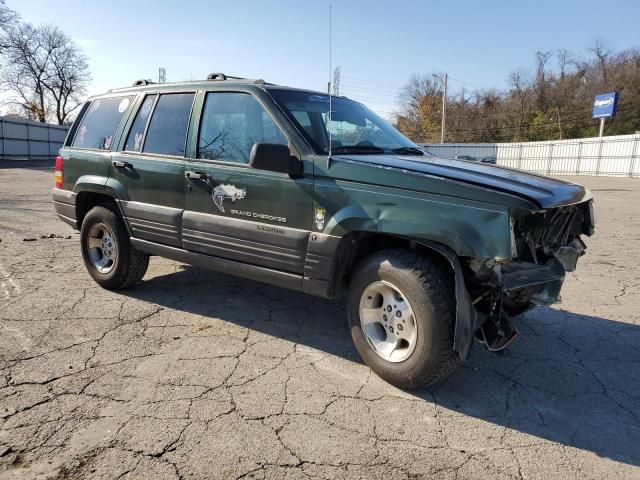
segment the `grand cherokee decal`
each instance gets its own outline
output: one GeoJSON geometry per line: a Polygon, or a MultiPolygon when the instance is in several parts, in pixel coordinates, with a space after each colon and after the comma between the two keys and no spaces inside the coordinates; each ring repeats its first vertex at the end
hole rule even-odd
{"type": "Polygon", "coordinates": [[[228,198],[233,202],[237,200],[245,198],[246,194],[246,189],[241,189],[229,184],[222,184],[215,187],[212,193],[212,197],[215,204],[223,214],[225,211],[223,204],[224,200],[228,198]]]}

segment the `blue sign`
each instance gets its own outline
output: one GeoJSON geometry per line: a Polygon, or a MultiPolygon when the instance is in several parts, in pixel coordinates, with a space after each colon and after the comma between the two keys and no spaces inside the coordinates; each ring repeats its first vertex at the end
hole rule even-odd
{"type": "Polygon", "coordinates": [[[593,107],[592,118],[606,118],[615,116],[618,100],[618,92],[611,92],[609,93],[600,94],[595,96],[593,107]]]}

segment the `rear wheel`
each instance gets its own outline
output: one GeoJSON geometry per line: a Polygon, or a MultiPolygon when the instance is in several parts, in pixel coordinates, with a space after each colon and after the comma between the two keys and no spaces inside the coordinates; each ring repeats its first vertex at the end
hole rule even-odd
{"type": "Polygon", "coordinates": [[[347,311],[352,337],[357,350],[367,365],[383,379],[396,386],[409,389],[432,385],[441,381],[453,372],[459,364],[458,354],[453,351],[453,336],[455,324],[455,293],[452,273],[433,259],[413,251],[395,250],[385,250],[366,258],[357,266],[350,282],[347,301],[347,311]]]}
{"type": "Polygon", "coordinates": [[[86,215],[81,226],[81,246],[83,259],[88,272],[99,285],[107,289],[122,289],[138,283],[143,277],[148,267],[149,256],[137,250],[131,245],[128,233],[121,218],[114,211],[102,206],[93,207],[86,215]]]}

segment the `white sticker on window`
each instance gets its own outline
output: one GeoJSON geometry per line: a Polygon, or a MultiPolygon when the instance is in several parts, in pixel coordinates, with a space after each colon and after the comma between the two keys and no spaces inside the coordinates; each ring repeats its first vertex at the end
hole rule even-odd
{"type": "Polygon", "coordinates": [[[118,111],[121,113],[122,113],[126,110],[129,105],[130,101],[127,97],[120,102],[120,103],[118,107],[118,111]]]}

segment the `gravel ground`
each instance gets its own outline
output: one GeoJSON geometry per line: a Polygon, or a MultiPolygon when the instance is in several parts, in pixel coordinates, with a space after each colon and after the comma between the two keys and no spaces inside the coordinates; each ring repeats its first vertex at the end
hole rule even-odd
{"type": "Polygon", "coordinates": [[[77,233],[55,218],[50,199],[52,171],[33,169],[0,169],[0,478],[212,478],[402,479],[407,478],[640,478],[640,179],[576,178],[594,190],[598,207],[597,236],[586,240],[589,248],[576,273],[570,274],[557,308],[537,308],[519,319],[520,338],[503,354],[492,354],[476,345],[463,368],[439,388],[407,393],[385,384],[360,362],[352,346],[341,304],[154,258],[142,285],[123,293],[106,292],[93,283],[81,262],[77,233]]]}

